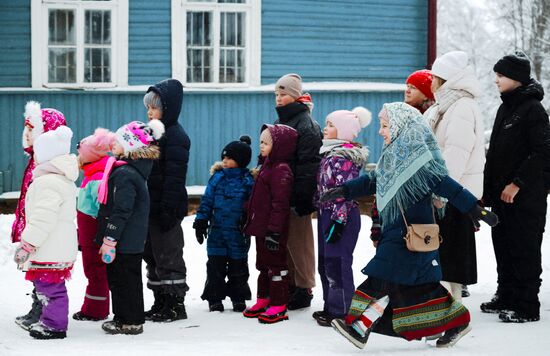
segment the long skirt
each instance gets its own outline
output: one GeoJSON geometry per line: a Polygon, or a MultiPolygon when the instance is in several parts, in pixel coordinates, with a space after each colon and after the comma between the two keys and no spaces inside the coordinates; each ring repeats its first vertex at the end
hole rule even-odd
{"type": "Polygon", "coordinates": [[[351,325],[360,333],[364,333],[368,329],[381,334],[400,337],[411,340],[439,334],[453,328],[468,324],[470,320],[470,313],[460,302],[456,301],[440,283],[429,283],[413,286],[401,285],[371,277],[365,280],[356,290],[353,297],[351,306],[345,319],[347,324],[351,325]]]}

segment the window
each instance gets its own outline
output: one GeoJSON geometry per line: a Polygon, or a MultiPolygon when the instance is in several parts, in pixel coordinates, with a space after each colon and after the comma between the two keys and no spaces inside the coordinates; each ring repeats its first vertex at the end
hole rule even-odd
{"type": "Polygon", "coordinates": [[[128,0],[31,0],[32,42],[32,79],[33,87],[56,87],[73,88],[127,86],[128,0]]]}
{"type": "Polygon", "coordinates": [[[172,0],[172,32],[173,76],[190,86],[205,87],[214,86],[218,87],[260,85],[260,62],[261,58],[260,47],[261,34],[260,21],[260,0],[172,0]]]}

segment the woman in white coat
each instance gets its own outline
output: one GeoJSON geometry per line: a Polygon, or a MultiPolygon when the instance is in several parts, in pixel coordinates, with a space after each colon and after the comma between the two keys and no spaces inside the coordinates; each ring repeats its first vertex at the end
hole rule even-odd
{"type": "MultiPolygon", "coordinates": [[[[479,200],[482,196],[483,184],[483,174],[485,159],[483,119],[475,99],[480,95],[480,85],[472,69],[468,64],[468,55],[461,51],[451,51],[437,58],[432,67],[433,80],[432,87],[436,102],[424,115],[433,129],[449,171],[449,175],[475,195],[479,200]]],[[[447,204],[444,217],[438,220],[443,241],[439,251],[444,284],[456,299],[461,300],[461,285],[475,284],[477,280],[476,250],[474,233],[476,228],[470,218],[447,204]]]]}

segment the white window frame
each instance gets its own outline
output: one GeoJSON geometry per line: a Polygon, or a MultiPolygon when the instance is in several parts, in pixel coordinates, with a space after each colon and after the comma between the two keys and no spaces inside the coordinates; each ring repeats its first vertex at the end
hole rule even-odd
{"type": "Polygon", "coordinates": [[[244,4],[208,2],[191,2],[187,0],[172,0],[171,8],[172,18],[172,76],[182,82],[186,87],[207,88],[236,88],[256,86],[261,85],[261,0],[249,0],[244,4]],[[186,46],[187,40],[186,15],[187,11],[211,11],[213,15],[213,54],[212,65],[214,69],[214,81],[209,83],[187,82],[187,55],[186,46]],[[241,83],[219,83],[219,62],[220,46],[219,33],[220,15],[222,11],[246,12],[245,65],[245,80],[241,83]]]}
{"type": "Polygon", "coordinates": [[[124,87],[128,86],[128,0],[94,1],[47,0],[31,0],[31,26],[32,88],[95,88],[124,87]],[[48,83],[48,64],[49,59],[48,52],[48,13],[49,9],[75,9],[76,53],[76,83],[48,83]],[[84,10],[111,10],[111,82],[84,82],[84,10]]]}

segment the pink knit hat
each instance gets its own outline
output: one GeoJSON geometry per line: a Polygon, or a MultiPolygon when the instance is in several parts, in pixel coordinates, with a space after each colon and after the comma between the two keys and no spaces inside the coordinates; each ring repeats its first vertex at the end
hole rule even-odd
{"type": "Polygon", "coordinates": [[[358,135],[361,129],[369,125],[372,118],[370,111],[363,107],[355,107],[352,111],[346,110],[338,110],[331,113],[327,116],[326,121],[330,121],[337,129],[337,138],[346,141],[353,141],[358,135]]]}
{"type": "Polygon", "coordinates": [[[81,164],[91,163],[97,161],[108,154],[111,150],[116,138],[115,134],[104,128],[97,128],[93,135],[86,137],[79,142],[77,146],[77,150],[79,154],[78,158],[81,164]]]}
{"type": "Polygon", "coordinates": [[[50,108],[41,109],[40,103],[33,101],[29,101],[25,106],[25,111],[24,115],[25,119],[25,125],[23,133],[23,147],[28,149],[29,145],[27,143],[25,138],[29,130],[31,130],[31,137],[33,142],[42,134],[49,131],[57,129],[60,126],[66,126],[66,120],[63,114],[58,110],[50,108]]]}
{"type": "Polygon", "coordinates": [[[116,140],[123,148],[125,153],[131,152],[148,146],[153,142],[160,139],[165,132],[165,128],[163,124],[160,120],[151,120],[148,124],[138,121],[133,121],[119,128],[116,132],[116,140]]]}

